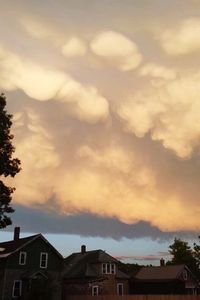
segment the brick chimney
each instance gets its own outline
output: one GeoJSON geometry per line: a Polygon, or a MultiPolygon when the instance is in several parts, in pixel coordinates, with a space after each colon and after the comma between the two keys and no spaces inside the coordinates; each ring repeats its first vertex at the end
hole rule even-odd
{"type": "Polygon", "coordinates": [[[162,257],[160,260],[160,265],[161,267],[165,266],[165,261],[162,257]]]}
{"type": "Polygon", "coordinates": [[[14,241],[19,240],[20,236],[20,227],[15,227],[14,230],[14,241]]]}
{"type": "Polygon", "coordinates": [[[81,253],[84,254],[86,253],[86,247],[87,246],[83,245],[81,247],[81,253]]]}

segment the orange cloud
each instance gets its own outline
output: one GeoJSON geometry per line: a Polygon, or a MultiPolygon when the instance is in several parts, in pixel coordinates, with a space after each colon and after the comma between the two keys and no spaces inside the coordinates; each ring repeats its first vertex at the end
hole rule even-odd
{"type": "Polygon", "coordinates": [[[164,30],[161,35],[160,38],[161,43],[162,47],[166,53],[173,56],[184,55],[192,53],[199,52],[200,50],[199,32],[200,30],[200,18],[196,17],[198,18],[191,18],[183,20],[179,25],[175,26],[171,29],[164,30]]]}
{"type": "Polygon", "coordinates": [[[195,148],[199,144],[200,126],[198,121],[198,117],[200,109],[199,100],[199,87],[200,73],[186,75],[173,81],[167,82],[159,88],[153,88],[149,85],[141,91],[139,91],[129,97],[128,101],[120,104],[118,110],[118,114],[124,122],[126,130],[132,132],[139,137],[143,137],[148,132],[150,132],[153,140],[160,140],[166,148],[173,150],[179,157],[186,158],[190,156],[195,148]]]}
{"type": "Polygon", "coordinates": [[[111,31],[105,31],[96,36],[91,43],[91,48],[94,54],[100,57],[112,65],[118,68],[123,71],[128,71],[136,68],[140,63],[142,59],[142,55],[139,52],[136,44],[129,39],[123,35],[117,32],[111,31]]]}

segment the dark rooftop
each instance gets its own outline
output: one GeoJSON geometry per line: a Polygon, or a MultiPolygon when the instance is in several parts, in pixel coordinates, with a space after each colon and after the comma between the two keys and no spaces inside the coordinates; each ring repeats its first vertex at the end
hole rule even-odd
{"type": "Polygon", "coordinates": [[[150,267],[142,267],[135,276],[134,278],[137,280],[143,280],[147,281],[156,280],[172,280],[178,278],[179,275],[185,267],[185,265],[171,265],[169,266],[162,266],[156,267],[158,266],[150,267]]]}

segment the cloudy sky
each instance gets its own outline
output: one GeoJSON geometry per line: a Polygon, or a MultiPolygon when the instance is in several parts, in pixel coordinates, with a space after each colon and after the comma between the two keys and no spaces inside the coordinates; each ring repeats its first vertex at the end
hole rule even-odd
{"type": "MultiPolygon", "coordinates": [[[[43,232],[51,240],[64,255],[69,251],[77,251],[84,240],[92,248],[107,248],[113,255],[130,257],[155,255],[156,258],[164,255],[170,240],[175,236],[192,239],[198,236],[200,227],[199,189],[200,173],[200,70],[200,0],[139,0],[44,0],[21,0],[14,2],[0,0],[1,7],[0,28],[0,90],[7,95],[7,110],[14,115],[12,129],[15,136],[16,156],[20,158],[23,168],[11,184],[16,186],[13,202],[16,211],[13,217],[13,223],[22,227],[23,232],[43,232]],[[71,245],[71,249],[63,242],[63,233],[71,245]]],[[[0,239],[4,239],[10,235],[4,231],[0,239]]]]}

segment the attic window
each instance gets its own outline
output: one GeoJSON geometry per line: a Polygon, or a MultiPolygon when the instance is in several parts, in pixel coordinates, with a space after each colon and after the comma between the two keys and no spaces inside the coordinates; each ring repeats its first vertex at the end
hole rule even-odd
{"type": "Polygon", "coordinates": [[[48,260],[48,253],[41,252],[40,257],[40,268],[47,268],[48,260]]]}
{"type": "Polygon", "coordinates": [[[27,253],[25,252],[20,252],[19,261],[19,265],[25,265],[26,263],[26,259],[27,253]]]}
{"type": "Polygon", "coordinates": [[[116,268],[115,264],[111,263],[103,263],[102,266],[102,273],[105,274],[115,274],[116,272],[116,268]]]}

